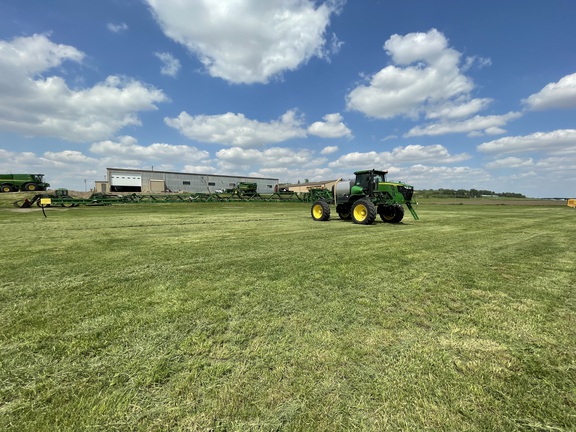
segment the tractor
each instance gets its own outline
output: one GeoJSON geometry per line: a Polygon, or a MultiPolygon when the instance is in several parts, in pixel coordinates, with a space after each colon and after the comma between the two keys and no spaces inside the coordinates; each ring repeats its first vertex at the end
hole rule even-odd
{"type": "Polygon", "coordinates": [[[386,181],[386,175],[389,171],[369,170],[355,171],[355,181],[340,181],[334,187],[333,195],[335,199],[329,200],[322,198],[317,200],[312,204],[311,211],[312,219],[316,221],[327,221],[330,217],[330,204],[336,204],[336,211],[342,220],[351,220],[357,224],[369,225],[374,223],[377,215],[385,222],[392,223],[399,223],[404,218],[404,208],[402,204],[406,205],[415,220],[419,219],[412,205],[413,187],[402,182],[394,182],[386,181]]]}

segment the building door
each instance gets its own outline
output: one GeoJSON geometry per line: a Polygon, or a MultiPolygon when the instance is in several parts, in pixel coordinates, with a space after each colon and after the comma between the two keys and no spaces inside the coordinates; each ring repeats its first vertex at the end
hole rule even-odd
{"type": "Polygon", "coordinates": [[[141,192],[141,184],[142,178],[141,174],[116,172],[111,174],[110,180],[111,180],[110,188],[112,192],[141,192]]]}
{"type": "Polygon", "coordinates": [[[160,193],[165,191],[166,190],[165,185],[165,181],[163,180],[157,180],[151,179],[149,182],[149,186],[150,192],[155,193],[160,193]]]}

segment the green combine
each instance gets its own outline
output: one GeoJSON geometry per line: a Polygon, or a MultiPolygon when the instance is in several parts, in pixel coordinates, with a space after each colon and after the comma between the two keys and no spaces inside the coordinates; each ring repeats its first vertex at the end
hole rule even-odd
{"type": "Polygon", "coordinates": [[[0,174],[0,192],[36,191],[44,191],[51,185],[44,182],[44,174],[0,174]]]}
{"type": "Polygon", "coordinates": [[[355,171],[355,181],[339,181],[334,188],[334,198],[329,200],[325,198],[318,199],[312,205],[311,214],[314,221],[327,221],[330,217],[330,204],[336,204],[336,211],[342,220],[351,220],[355,223],[367,225],[373,224],[378,214],[384,222],[399,223],[403,218],[405,213],[403,205],[404,203],[415,220],[419,219],[412,205],[413,187],[402,182],[392,182],[386,181],[387,171],[369,170],[355,171]]]}

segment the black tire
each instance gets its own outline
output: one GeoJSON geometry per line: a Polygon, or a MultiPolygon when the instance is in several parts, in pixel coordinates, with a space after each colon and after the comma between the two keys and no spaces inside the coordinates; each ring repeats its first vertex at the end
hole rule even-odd
{"type": "Polygon", "coordinates": [[[404,215],[404,208],[401,204],[388,205],[390,206],[380,205],[378,208],[378,213],[384,222],[393,223],[399,223],[403,219],[404,215]]]}
{"type": "Polygon", "coordinates": [[[0,191],[3,192],[12,192],[14,191],[14,187],[12,185],[8,184],[2,184],[0,187],[0,191]]]}
{"type": "Polygon", "coordinates": [[[311,211],[311,215],[314,221],[325,221],[329,220],[330,216],[330,206],[324,199],[319,199],[312,204],[311,211]]]}
{"type": "Polygon", "coordinates": [[[354,203],[351,209],[351,216],[354,223],[359,224],[369,225],[375,222],[377,213],[375,205],[371,201],[367,199],[360,199],[354,203]]]}
{"type": "Polygon", "coordinates": [[[341,220],[350,220],[351,218],[351,208],[349,204],[339,204],[336,206],[336,210],[341,220]]]}
{"type": "Polygon", "coordinates": [[[70,200],[70,201],[65,199],[60,205],[62,206],[60,207],[74,207],[77,205],[70,200]]]}
{"type": "Polygon", "coordinates": [[[28,183],[23,186],[23,190],[30,191],[37,191],[39,188],[37,184],[33,183],[28,183]]]}

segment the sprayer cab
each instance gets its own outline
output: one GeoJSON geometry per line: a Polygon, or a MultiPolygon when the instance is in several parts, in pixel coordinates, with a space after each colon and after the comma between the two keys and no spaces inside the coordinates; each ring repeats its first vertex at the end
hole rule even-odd
{"type": "Polygon", "coordinates": [[[354,173],[356,177],[354,184],[351,188],[351,195],[367,195],[371,196],[375,192],[379,191],[381,183],[385,183],[387,171],[381,171],[371,170],[369,171],[358,171],[354,173]]]}
{"type": "MultiPolygon", "coordinates": [[[[355,223],[368,225],[373,223],[378,214],[384,222],[399,223],[404,217],[404,204],[408,208],[415,220],[419,219],[412,205],[412,199],[414,191],[413,186],[400,182],[387,181],[386,177],[387,171],[373,170],[363,170],[354,172],[355,176],[355,181],[340,181],[334,188],[334,199],[336,206],[336,210],[340,218],[346,220],[352,219],[355,223]]],[[[316,201],[312,207],[312,219],[317,220],[328,220],[330,215],[330,208],[328,203],[320,203],[316,201]]]]}

